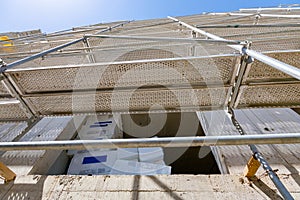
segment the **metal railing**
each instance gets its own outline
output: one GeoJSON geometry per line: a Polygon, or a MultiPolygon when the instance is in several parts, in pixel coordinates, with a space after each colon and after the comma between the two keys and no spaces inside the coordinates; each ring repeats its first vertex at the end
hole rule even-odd
{"type": "Polygon", "coordinates": [[[172,137],[150,138],[126,139],[114,139],[92,140],[79,140],[57,141],[40,141],[18,142],[0,142],[0,151],[23,150],[64,150],[71,149],[78,150],[94,148],[124,148],[147,147],[185,147],[214,146],[237,145],[264,144],[291,144],[300,143],[300,133],[287,133],[283,134],[274,134],[252,135],[245,135],[207,136],[185,137],[172,137]]]}

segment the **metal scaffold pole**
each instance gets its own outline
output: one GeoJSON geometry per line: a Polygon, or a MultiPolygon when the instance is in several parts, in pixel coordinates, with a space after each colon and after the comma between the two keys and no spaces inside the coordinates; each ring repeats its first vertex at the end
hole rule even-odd
{"type": "Polygon", "coordinates": [[[91,38],[89,37],[105,38],[124,39],[136,40],[151,41],[161,41],[176,42],[195,43],[195,42],[200,43],[217,43],[234,44],[240,44],[240,42],[239,41],[227,40],[216,40],[198,39],[180,38],[161,37],[151,37],[137,36],[111,35],[87,35],[84,37],[91,38]]]}
{"type": "MultiPolygon", "coordinates": [[[[44,56],[50,53],[55,52],[66,47],[70,46],[83,41],[87,38],[83,37],[74,40],[72,41],[41,52],[16,61],[11,63],[7,64],[1,59],[0,60],[0,80],[4,82],[3,83],[8,89],[10,94],[14,97],[20,102],[21,106],[21,107],[25,112],[28,118],[30,118],[29,122],[29,126],[30,128],[30,124],[34,123],[35,119],[36,119],[37,120],[39,116],[38,115],[31,104],[24,100],[22,92],[21,93],[17,86],[16,88],[17,83],[6,75],[5,71],[17,66],[33,60],[44,56]]],[[[109,27],[96,33],[97,34],[105,32],[117,27],[122,26],[125,24],[129,23],[131,21],[127,21],[127,22],[120,23],[111,27],[109,27]]]]}
{"type": "MultiPolygon", "coordinates": [[[[282,18],[300,18],[300,15],[288,15],[272,14],[268,14],[254,13],[257,15],[263,17],[267,17],[282,18]]],[[[254,14],[252,13],[210,13],[210,15],[220,15],[235,16],[251,16],[254,14]]]]}
{"type": "Polygon", "coordinates": [[[300,69],[285,63],[270,57],[252,50],[248,49],[244,48],[246,49],[243,49],[244,53],[272,67],[285,73],[299,80],[300,80],[300,69]]]}
{"type": "Polygon", "coordinates": [[[33,55],[17,61],[11,63],[6,65],[1,66],[0,69],[0,73],[2,73],[6,71],[8,69],[10,69],[14,67],[25,63],[30,61],[44,56],[50,53],[57,51],[61,49],[77,43],[83,41],[84,38],[80,38],[62,45],[60,45],[56,47],[49,49],[33,55]]]}
{"type": "MultiPolygon", "coordinates": [[[[230,47],[234,49],[239,50],[242,54],[246,54],[268,65],[285,73],[299,80],[300,80],[300,69],[291,65],[282,62],[278,60],[262,54],[255,51],[251,50],[246,47],[242,45],[227,45],[230,47]]],[[[227,40],[225,39],[210,33],[204,31],[188,24],[178,20],[178,19],[171,17],[167,17],[170,19],[177,22],[182,25],[209,38],[216,40],[227,40]]]]}
{"type": "MultiPolygon", "coordinates": [[[[64,48],[75,44],[79,42],[84,41],[85,37],[83,37],[72,41],[55,47],[41,52],[30,56],[25,58],[11,63],[6,65],[2,65],[0,68],[0,73],[2,73],[6,71],[6,70],[25,63],[30,61],[44,56],[48,54],[59,50],[64,48]]],[[[130,21],[126,21],[128,22],[121,23],[111,27],[105,29],[97,32],[96,34],[102,33],[110,30],[117,27],[122,26],[125,24],[130,23],[130,21]]]]}
{"type": "MultiPolygon", "coordinates": [[[[261,164],[263,168],[267,173],[274,184],[283,197],[288,200],[292,200],[294,199],[286,188],[281,181],[277,175],[273,170],[272,168],[254,144],[249,144],[249,146],[253,154],[254,159],[258,160],[260,164],[261,164]]],[[[241,135],[246,135],[245,131],[243,129],[239,123],[235,118],[234,111],[232,110],[230,110],[231,115],[231,119],[233,124],[241,135]]]]}
{"type": "Polygon", "coordinates": [[[0,151],[23,150],[63,150],[72,149],[79,150],[93,148],[125,148],[148,147],[183,147],[214,146],[237,145],[262,144],[281,144],[300,143],[300,133],[286,133],[284,134],[275,134],[253,135],[244,135],[208,136],[186,137],[174,137],[152,138],[123,139],[116,139],[94,140],[82,140],[60,141],[40,141],[18,142],[0,142],[0,151]]]}
{"type": "MultiPolygon", "coordinates": [[[[300,80],[300,70],[297,68],[270,57],[254,51],[248,49],[248,44],[246,41],[244,45],[227,45],[234,49],[239,50],[242,55],[246,55],[254,58],[266,64],[287,74],[299,80],[300,80]]],[[[268,174],[270,178],[284,198],[289,200],[293,199],[293,198],[271,167],[262,155],[258,150],[254,144],[261,144],[260,142],[256,143],[248,143],[248,144],[253,154],[254,159],[258,160],[262,165],[264,169],[268,174]]],[[[182,25],[211,39],[216,40],[222,40],[226,41],[225,39],[197,28],[190,25],[177,19],[172,17],[167,17],[170,19],[177,22],[182,25]]],[[[232,109],[232,105],[229,105],[229,111],[232,117],[231,118],[233,124],[241,135],[242,136],[246,135],[244,131],[236,119],[235,120],[234,112],[232,109]]],[[[289,137],[290,134],[285,134],[284,138],[285,137],[289,137]]],[[[257,136],[252,135],[251,138],[255,138],[257,136]]],[[[251,15],[253,14],[248,14],[251,15]]]]}

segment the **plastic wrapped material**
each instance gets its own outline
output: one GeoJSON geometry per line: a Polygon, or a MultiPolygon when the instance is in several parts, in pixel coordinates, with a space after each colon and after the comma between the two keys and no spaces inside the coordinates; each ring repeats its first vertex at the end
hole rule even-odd
{"type": "Polygon", "coordinates": [[[164,159],[164,155],[163,150],[161,147],[157,147],[153,148],[138,148],[139,156],[139,161],[142,162],[155,163],[153,162],[162,161],[164,159]]]}
{"type": "Polygon", "coordinates": [[[116,119],[109,115],[101,115],[103,116],[98,116],[96,117],[92,116],[88,118],[86,123],[82,128],[79,133],[79,137],[83,140],[88,139],[86,140],[95,139],[109,139],[120,138],[122,137],[122,133],[118,127],[117,123],[121,123],[120,122],[116,122],[116,119]]]}
{"type": "Polygon", "coordinates": [[[101,151],[77,152],[74,156],[71,162],[67,173],[70,174],[77,175],[104,174],[108,174],[111,172],[112,168],[115,163],[117,159],[117,152],[116,150],[113,150],[109,151],[101,151]]]}
{"type": "Polygon", "coordinates": [[[138,160],[139,157],[138,150],[137,148],[118,148],[117,151],[117,158],[121,160],[138,160]]]}
{"type": "Polygon", "coordinates": [[[138,175],[152,175],[163,174],[170,175],[171,173],[171,167],[169,166],[155,164],[149,163],[132,161],[124,160],[117,160],[111,170],[110,174],[115,174],[138,175]]]}

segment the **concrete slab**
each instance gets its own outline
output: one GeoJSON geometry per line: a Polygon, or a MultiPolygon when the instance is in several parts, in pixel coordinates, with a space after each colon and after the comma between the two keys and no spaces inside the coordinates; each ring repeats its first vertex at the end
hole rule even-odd
{"type": "MultiPolygon", "coordinates": [[[[141,199],[189,199],[247,199],[251,200],[262,199],[280,199],[281,197],[275,187],[267,176],[263,176],[254,181],[249,181],[241,176],[235,175],[168,175],[146,176],[131,176],[127,175],[119,176],[106,176],[102,175],[96,176],[72,176],[68,175],[52,176],[45,176],[27,175],[17,177],[16,181],[6,184],[0,184],[0,195],[1,199],[48,199],[141,199]]],[[[293,177],[280,175],[281,179],[288,189],[296,199],[300,193],[300,187],[293,177]]]]}

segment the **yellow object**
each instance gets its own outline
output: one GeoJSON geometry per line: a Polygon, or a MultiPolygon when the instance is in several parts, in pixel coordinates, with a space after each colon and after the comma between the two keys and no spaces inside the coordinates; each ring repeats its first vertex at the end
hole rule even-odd
{"type": "Polygon", "coordinates": [[[256,173],[260,166],[260,162],[252,156],[248,162],[244,170],[244,176],[249,178],[254,177],[256,173]]]}
{"type": "Polygon", "coordinates": [[[1,46],[13,46],[13,44],[12,40],[10,40],[8,36],[0,36],[0,41],[2,41],[4,42],[1,42],[1,46]]]}
{"type": "Polygon", "coordinates": [[[16,174],[12,171],[4,164],[1,161],[0,163],[0,176],[4,178],[6,182],[13,180],[16,178],[16,174]]]}

